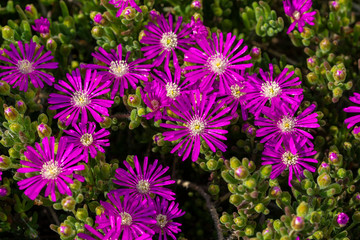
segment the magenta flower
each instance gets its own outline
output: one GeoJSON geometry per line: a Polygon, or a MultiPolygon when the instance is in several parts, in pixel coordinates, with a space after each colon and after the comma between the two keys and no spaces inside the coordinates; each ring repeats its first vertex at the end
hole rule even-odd
{"type": "Polygon", "coordinates": [[[120,239],[125,240],[132,239],[136,239],[142,235],[145,234],[153,235],[155,231],[148,226],[156,224],[156,220],[152,217],[157,213],[153,208],[152,204],[145,199],[137,198],[132,198],[128,195],[124,195],[123,201],[120,200],[120,195],[114,192],[107,195],[111,203],[100,201],[101,205],[105,208],[103,215],[97,216],[95,222],[100,225],[96,228],[102,230],[107,233],[108,236],[113,236],[113,239],[120,239]]]}
{"type": "Polygon", "coordinates": [[[35,22],[35,26],[32,26],[32,28],[33,30],[38,32],[42,34],[47,34],[49,33],[50,23],[48,20],[48,19],[42,17],[39,19],[35,19],[34,22],[35,22]]]}
{"type": "Polygon", "coordinates": [[[119,17],[122,13],[125,8],[130,4],[131,7],[135,9],[139,12],[143,12],[142,11],[139,7],[135,2],[134,0],[109,0],[109,3],[113,5],[114,5],[115,8],[119,8],[119,10],[117,12],[116,17],[119,17]]]}
{"type": "Polygon", "coordinates": [[[93,20],[95,21],[93,22],[97,22],[95,23],[100,24],[103,20],[102,14],[101,13],[97,13],[99,14],[96,14],[93,20]]]}
{"type": "Polygon", "coordinates": [[[224,41],[222,32],[219,35],[219,39],[215,33],[212,34],[213,40],[208,40],[204,38],[197,38],[196,40],[202,51],[194,47],[190,48],[190,50],[185,53],[184,61],[194,63],[197,65],[185,67],[185,70],[191,72],[186,73],[185,77],[189,79],[190,82],[194,84],[200,82],[199,86],[201,91],[205,90],[212,87],[216,79],[219,78],[219,90],[223,92],[225,88],[229,88],[238,81],[244,81],[244,78],[236,72],[243,70],[252,66],[252,63],[243,63],[243,62],[251,59],[250,55],[242,56],[248,48],[245,46],[238,51],[243,41],[243,40],[238,41],[234,48],[232,46],[236,39],[236,36],[229,33],[227,34],[225,42],[224,41]]]}
{"type": "Polygon", "coordinates": [[[289,173],[288,182],[289,186],[292,186],[291,182],[294,173],[299,181],[303,176],[303,172],[304,168],[311,172],[315,172],[316,168],[307,163],[318,163],[317,159],[309,158],[317,153],[313,149],[306,146],[306,142],[299,138],[294,141],[292,139],[284,144],[283,147],[276,149],[275,144],[266,144],[263,152],[262,165],[272,165],[272,171],[270,177],[272,179],[274,179],[280,175],[285,170],[289,169],[289,173]]]}
{"type": "Polygon", "coordinates": [[[0,73],[0,79],[2,76],[2,80],[9,83],[14,88],[18,86],[20,91],[27,91],[28,87],[28,78],[31,82],[35,88],[43,88],[44,86],[43,82],[51,86],[54,81],[54,77],[53,76],[42,71],[39,69],[54,69],[58,68],[58,62],[47,62],[54,58],[51,54],[51,50],[47,52],[41,56],[44,46],[42,46],[38,49],[36,49],[36,43],[32,41],[29,43],[25,43],[25,45],[20,41],[18,41],[18,45],[21,55],[18,52],[14,44],[10,44],[11,52],[4,48],[4,51],[8,57],[8,58],[0,55],[0,61],[3,61],[9,63],[9,65],[0,65],[0,69],[7,70],[7,71],[0,73]]]}
{"type": "Polygon", "coordinates": [[[192,151],[192,161],[197,161],[200,151],[201,140],[204,140],[211,150],[215,153],[217,146],[222,152],[226,151],[227,146],[219,140],[228,140],[223,135],[229,131],[220,128],[229,124],[233,116],[223,116],[230,111],[230,108],[221,109],[225,103],[224,101],[216,101],[216,94],[211,94],[210,96],[200,95],[200,91],[193,91],[195,92],[184,93],[176,99],[170,109],[178,117],[167,117],[167,119],[178,122],[175,124],[160,123],[160,127],[176,129],[175,130],[162,133],[165,141],[175,141],[181,139],[172,150],[171,153],[178,151],[178,156],[184,155],[183,156],[182,160],[187,159],[192,151]]]}
{"type": "Polygon", "coordinates": [[[68,185],[73,183],[72,176],[78,179],[80,179],[74,175],[74,171],[80,171],[85,169],[85,165],[76,165],[79,161],[83,160],[83,155],[80,155],[82,149],[76,149],[72,144],[68,145],[65,138],[61,137],[58,146],[56,156],[54,152],[55,146],[55,137],[46,137],[42,139],[42,146],[35,142],[35,148],[28,146],[27,151],[23,153],[29,161],[20,160],[20,162],[24,167],[17,170],[20,173],[35,173],[36,175],[26,179],[20,180],[18,183],[20,190],[26,189],[24,193],[26,195],[33,200],[37,197],[44,186],[46,186],[45,197],[51,195],[52,201],[56,202],[56,197],[55,193],[56,187],[61,194],[73,195],[68,185]]]}
{"type": "Polygon", "coordinates": [[[110,53],[106,52],[103,48],[99,47],[99,51],[92,54],[93,57],[99,61],[104,63],[108,66],[92,64],[83,65],[82,67],[99,70],[105,70],[98,73],[103,79],[103,81],[111,81],[113,84],[113,88],[111,92],[111,98],[113,99],[118,91],[119,91],[121,98],[124,94],[124,89],[128,89],[129,83],[133,89],[136,89],[136,85],[140,80],[144,81],[148,81],[148,77],[151,67],[152,66],[146,65],[139,65],[146,60],[144,59],[138,59],[134,61],[130,62],[129,59],[131,52],[127,52],[125,59],[123,59],[122,54],[122,45],[118,44],[116,52],[113,48],[110,53]]]}
{"type": "Polygon", "coordinates": [[[193,44],[193,42],[190,38],[186,38],[191,32],[189,25],[185,25],[181,31],[180,29],[182,21],[182,17],[179,17],[174,29],[173,21],[173,17],[170,13],[168,22],[163,15],[157,18],[157,25],[151,22],[146,25],[145,35],[140,41],[141,43],[150,45],[142,48],[141,47],[141,51],[145,51],[144,56],[150,59],[156,58],[153,63],[154,66],[159,66],[164,60],[166,57],[167,66],[172,54],[173,58],[174,65],[178,65],[177,55],[176,57],[175,49],[178,49],[184,52],[189,48],[189,44],[193,44]]]}
{"type": "Polygon", "coordinates": [[[288,142],[291,138],[296,139],[299,137],[306,138],[308,143],[311,145],[313,144],[307,139],[313,139],[313,137],[310,133],[303,130],[305,128],[315,128],[320,127],[317,119],[318,113],[312,113],[315,109],[315,105],[313,104],[306,108],[302,113],[297,116],[294,116],[298,109],[299,104],[295,105],[290,108],[285,104],[276,104],[270,108],[264,106],[263,113],[267,118],[259,117],[254,123],[255,125],[261,127],[257,130],[256,135],[258,137],[263,137],[260,142],[265,143],[271,141],[275,143],[277,150],[283,142],[288,142]]]}
{"type": "Polygon", "coordinates": [[[190,33],[190,38],[192,38],[194,40],[204,38],[206,38],[208,35],[209,34],[207,29],[203,24],[203,23],[200,18],[195,19],[193,16],[189,25],[192,31],[191,35],[190,33]]]}
{"type": "MultiPolygon", "coordinates": [[[[356,115],[349,118],[345,119],[344,123],[346,124],[348,129],[349,129],[355,125],[356,124],[360,122],[360,115],[356,115]]],[[[360,111],[360,107],[356,106],[352,106],[348,107],[343,109],[343,110],[348,113],[359,113],[360,111]]],[[[360,94],[358,93],[354,93],[354,96],[349,97],[349,100],[354,103],[359,104],[360,104],[360,94]]],[[[356,127],[355,127],[353,131],[354,134],[358,134],[360,132],[360,128],[356,127]]]]}
{"type": "Polygon", "coordinates": [[[349,219],[348,215],[342,212],[338,214],[337,217],[337,222],[341,228],[342,227],[343,227],[348,223],[349,219]]]}
{"type": "Polygon", "coordinates": [[[281,101],[285,103],[294,104],[299,103],[299,98],[294,98],[294,96],[298,96],[302,94],[303,90],[302,88],[293,88],[301,84],[299,77],[292,78],[294,71],[293,71],[288,74],[288,69],[286,68],[277,76],[274,79],[273,75],[274,73],[272,64],[269,64],[269,68],[270,72],[264,72],[261,68],[259,71],[261,79],[255,74],[248,76],[248,80],[245,85],[244,91],[246,94],[244,97],[247,103],[246,105],[250,112],[251,112],[257,117],[259,116],[264,107],[268,102],[272,104],[277,101],[281,101]]]}
{"type": "Polygon", "coordinates": [[[120,168],[116,170],[115,178],[117,179],[112,181],[117,185],[128,188],[113,190],[122,195],[128,194],[131,196],[137,197],[146,198],[151,202],[150,194],[155,194],[169,200],[174,200],[174,193],[169,189],[162,187],[168,185],[175,183],[175,181],[170,179],[170,176],[163,176],[170,167],[163,168],[162,165],[158,165],[158,160],[156,159],[153,164],[148,165],[148,157],[145,157],[143,167],[141,167],[139,162],[137,156],[134,156],[134,162],[136,173],[129,163],[124,160],[124,164],[128,170],[125,170],[120,168]]]}
{"type": "MultiPolygon", "coordinates": [[[[99,239],[104,240],[114,239],[118,239],[119,236],[118,235],[115,231],[113,231],[106,229],[103,231],[106,233],[100,233],[102,232],[98,231],[89,225],[85,224],[84,226],[85,228],[91,235],[79,232],[77,236],[83,239],[88,240],[95,240],[99,239]],[[111,235],[107,235],[108,231],[109,232],[111,231],[112,234],[111,235]],[[90,235],[97,237],[95,238],[90,235]]],[[[145,233],[140,236],[136,237],[135,240],[152,240],[152,236],[148,234],[145,233]]],[[[116,223],[119,227],[121,224],[121,219],[117,219],[120,220],[116,223]]],[[[116,224],[112,223],[111,228],[112,230],[114,226],[116,224]]]]}
{"type": "Polygon", "coordinates": [[[87,70],[84,81],[84,85],[80,74],[80,70],[78,69],[72,72],[72,75],[66,74],[69,83],[61,80],[53,87],[65,94],[51,93],[48,100],[49,104],[54,104],[48,108],[54,110],[65,108],[65,109],[55,115],[54,118],[58,118],[67,125],[71,123],[75,124],[77,121],[81,112],[81,122],[85,125],[88,121],[88,111],[97,122],[101,122],[102,118],[99,113],[106,116],[109,116],[108,109],[113,104],[113,100],[108,100],[97,98],[111,91],[108,86],[112,83],[110,81],[100,84],[102,77],[98,76],[96,71],[87,70]]]}
{"type": "Polygon", "coordinates": [[[96,157],[98,151],[105,153],[104,147],[110,146],[109,139],[101,139],[111,134],[110,132],[104,129],[102,129],[95,133],[96,126],[94,122],[89,122],[88,126],[87,128],[87,124],[83,124],[81,123],[72,125],[76,131],[72,130],[65,130],[63,131],[70,136],[66,136],[68,144],[73,144],[75,148],[79,148],[83,150],[82,153],[84,156],[84,160],[88,163],[89,153],[92,158],[96,157]]]}
{"type": "Polygon", "coordinates": [[[164,199],[160,200],[158,196],[154,202],[154,208],[156,212],[155,216],[156,222],[157,223],[152,226],[152,228],[155,232],[159,234],[159,240],[163,240],[162,239],[166,240],[168,235],[169,236],[175,240],[177,239],[175,235],[173,235],[177,233],[182,231],[178,228],[182,225],[181,224],[173,221],[174,218],[177,218],[182,216],[186,213],[180,209],[178,209],[178,203],[172,202],[169,203],[168,201],[164,199]]]}
{"type": "Polygon", "coordinates": [[[307,22],[310,26],[316,24],[314,23],[316,11],[308,12],[312,6],[312,0],[284,0],[283,2],[285,14],[291,17],[292,21],[293,21],[288,30],[287,33],[288,34],[295,28],[296,24],[297,24],[299,32],[303,32],[303,28],[307,22]]]}

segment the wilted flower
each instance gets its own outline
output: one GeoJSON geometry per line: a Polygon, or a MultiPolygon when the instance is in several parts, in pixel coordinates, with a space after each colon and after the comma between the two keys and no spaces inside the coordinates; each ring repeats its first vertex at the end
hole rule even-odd
{"type": "Polygon", "coordinates": [[[42,34],[46,34],[49,33],[50,21],[49,23],[48,19],[41,17],[40,19],[36,19],[34,20],[35,24],[35,26],[32,26],[33,30],[38,32],[42,34]]]}

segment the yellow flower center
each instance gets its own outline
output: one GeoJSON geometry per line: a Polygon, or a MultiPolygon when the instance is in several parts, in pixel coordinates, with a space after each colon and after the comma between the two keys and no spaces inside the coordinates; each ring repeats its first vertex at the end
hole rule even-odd
{"type": "Polygon", "coordinates": [[[281,88],[277,82],[273,81],[269,82],[264,82],[261,87],[261,94],[265,97],[270,99],[277,96],[281,93],[281,88]]]}
{"type": "Polygon", "coordinates": [[[93,139],[92,134],[86,133],[85,134],[81,136],[80,141],[84,146],[89,146],[93,143],[93,139]]]}
{"type": "Polygon", "coordinates": [[[62,168],[56,163],[52,161],[47,161],[49,162],[44,163],[41,170],[41,174],[44,179],[53,179],[57,178],[60,173],[62,172],[62,168]]]}
{"type": "Polygon", "coordinates": [[[129,67],[127,63],[123,60],[119,61],[112,61],[109,68],[111,69],[108,71],[114,75],[119,78],[123,76],[129,72],[129,67]]]}
{"type": "Polygon", "coordinates": [[[33,64],[34,63],[32,63],[26,59],[18,61],[17,66],[19,71],[23,74],[28,74],[34,71],[33,64]]]}
{"type": "Polygon", "coordinates": [[[150,190],[150,184],[148,180],[142,180],[138,181],[138,182],[136,186],[137,190],[142,194],[147,194],[150,190]]]}
{"type": "Polygon", "coordinates": [[[288,151],[284,153],[283,154],[281,158],[282,162],[287,166],[291,166],[296,165],[297,161],[299,157],[296,153],[296,155],[294,155],[289,151],[288,151]]]}
{"type": "Polygon", "coordinates": [[[158,214],[156,217],[156,219],[157,223],[156,223],[160,228],[164,228],[168,222],[167,220],[167,216],[162,214],[158,214]]]}
{"type": "Polygon", "coordinates": [[[177,35],[175,33],[171,32],[167,32],[163,34],[161,39],[160,42],[165,50],[169,51],[177,47],[178,42],[177,35]]]}
{"type": "Polygon", "coordinates": [[[81,91],[76,91],[73,96],[72,99],[73,104],[77,107],[84,107],[91,103],[91,101],[88,96],[88,94],[81,91]]]}

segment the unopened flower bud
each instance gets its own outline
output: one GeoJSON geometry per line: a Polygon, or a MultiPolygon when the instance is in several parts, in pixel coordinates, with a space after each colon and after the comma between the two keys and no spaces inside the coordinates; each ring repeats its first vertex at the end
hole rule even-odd
{"type": "Polygon", "coordinates": [[[14,37],[14,30],[8,26],[3,26],[1,30],[2,30],[2,36],[5,40],[12,41],[14,37]]]}
{"type": "Polygon", "coordinates": [[[254,208],[254,210],[258,213],[262,213],[265,209],[265,207],[263,203],[258,203],[254,208]]]}
{"type": "Polygon", "coordinates": [[[348,215],[342,212],[338,214],[337,219],[337,223],[338,223],[340,227],[342,227],[346,226],[347,222],[348,224],[349,219],[348,215]]]}
{"type": "Polygon", "coordinates": [[[141,103],[141,98],[138,96],[134,94],[130,94],[127,99],[127,104],[132,107],[138,107],[141,103]]]}
{"type": "Polygon", "coordinates": [[[124,9],[121,15],[125,17],[126,20],[131,20],[135,18],[136,14],[136,12],[134,8],[128,7],[124,9]]]}
{"type": "Polygon", "coordinates": [[[323,231],[317,231],[312,235],[316,238],[314,239],[319,239],[319,240],[324,238],[324,236],[323,231]]]}
{"type": "Polygon", "coordinates": [[[272,171],[272,166],[270,165],[264,165],[266,166],[262,166],[260,170],[261,177],[264,178],[268,178],[270,175],[272,171]]]}
{"type": "Polygon", "coordinates": [[[264,240],[272,240],[273,238],[273,231],[271,229],[267,228],[262,231],[262,236],[264,240]]]}
{"type": "Polygon", "coordinates": [[[261,57],[261,49],[257,47],[253,47],[250,52],[251,59],[254,60],[259,60],[261,57]]]}
{"type": "Polygon", "coordinates": [[[314,223],[319,223],[321,220],[321,215],[317,212],[313,211],[311,214],[310,218],[310,222],[313,224],[314,223]]]}
{"type": "Polygon", "coordinates": [[[322,162],[319,167],[318,169],[318,173],[322,174],[320,173],[324,172],[329,172],[330,168],[330,165],[325,162],[322,162]]]}
{"type": "Polygon", "coordinates": [[[6,185],[2,185],[1,187],[0,185],[0,197],[2,197],[9,196],[10,194],[11,189],[6,185]]]}
{"type": "Polygon", "coordinates": [[[85,221],[85,220],[88,216],[88,212],[87,209],[83,208],[78,208],[76,212],[75,216],[78,220],[85,221]]]}
{"type": "Polygon", "coordinates": [[[340,4],[336,1],[330,1],[329,4],[331,10],[338,11],[340,8],[340,4]]]}
{"type": "Polygon", "coordinates": [[[229,199],[229,202],[235,206],[238,206],[243,200],[243,199],[240,195],[236,194],[232,194],[229,199]]]}
{"type": "Polygon", "coordinates": [[[208,192],[212,195],[217,196],[220,191],[219,185],[213,184],[211,184],[208,188],[208,192]]]}
{"type": "Polygon", "coordinates": [[[341,68],[337,68],[334,72],[333,70],[333,77],[335,81],[340,82],[344,82],[346,78],[346,71],[345,67],[342,66],[341,68]]]}
{"type": "Polygon", "coordinates": [[[6,120],[10,121],[14,121],[19,117],[19,113],[13,106],[7,107],[4,106],[4,113],[6,120]]]}
{"type": "Polygon", "coordinates": [[[223,214],[220,218],[220,222],[223,224],[230,222],[231,222],[231,218],[228,213],[223,213],[223,214]]]}
{"type": "Polygon", "coordinates": [[[331,48],[331,41],[330,43],[329,39],[325,38],[320,42],[320,49],[325,53],[329,52],[331,48]]]}
{"type": "Polygon", "coordinates": [[[249,171],[244,167],[243,166],[239,166],[234,172],[234,177],[237,179],[243,179],[247,178],[248,174],[249,176],[249,171]]]}
{"type": "Polygon", "coordinates": [[[206,162],[207,168],[211,171],[213,171],[217,169],[218,165],[218,161],[214,160],[215,159],[210,159],[210,160],[206,162]]]}
{"type": "Polygon", "coordinates": [[[339,162],[339,158],[337,153],[336,152],[332,152],[329,154],[329,158],[330,162],[334,164],[334,165],[339,162]]]}
{"type": "Polygon", "coordinates": [[[62,207],[65,211],[71,211],[75,209],[76,202],[74,198],[71,196],[67,196],[66,198],[62,199],[61,203],[62,207]]]}
{"type": "Polygon", "coordinates": [[[307,60],[307,67],[312,71],[314,71],[315,67],[318,65],[318,61],[316,57],[314,55],[313,57],[309,57],[307,60]]]}
{"type": "Polygon", "coordinates": [[[96,39],[100,39],[99,38],[103,37],[104,33],[104,32],[103,28],[98,26],[94,26],[91,31],[92,36],[96,39]]]}
{"type": "Polygon", "coordinates": [[[325,188],[331,184],[331,179],[330,175],[327,175],[329,174],[325,172],[323,173],[322,174],[318,176],[317,180],[318,186],[319,184],[320,189],[324,189],[325,188]]]}
{"type": "Polygon", "coordinates": [[[332,90],[333,95],[335,98],[339,98],[342,97],[343,91],[340,87],[336,87],[336,88],[332,90]]]}
{"type": "Polygon", "coordinates": [[[250,225],[247,225],[245,229],[245,234],[246,236],[250,236],[254,235],[254,230],[255,232],[254,226],[250,225]]]}
{"type": "Polygon", "coordinates": [[[234,170],[236,170],[241,164],[241,163],[238,158],[234,157],[233,157],[231,158],[230,159],[230,167],[234,170]]]}
{"type": "Polygon", "coordinates": [[[37,18],[37,14],[38,14],[37,10],[33,4],[27,4],[25,7],[25,11],[26,15],[32,19],[33,19],[37,18]]]}
{"type": "Polygon", "coordinates": [[[101,204],[99,207],[98,205],[95,209],[96,216],[97,215],[101,215],[104,211],[105,210],[103,206],[101,204]]]}
{"type": "Polygon", "coordinates": [[[156,21],[159,16],[160,16],[159,12],[153,9],[153,11],[152,9],[149,13],[150,18],[152,21],[156,21]]]}
{"type": "Polygon", "coordinates": [[[55,51],[57,48],[57,44],[55,40],[51,38],[49,38],[46,43],[46,49],[50,51],[55,51]]]}
{"type": "Polygon", "coordinates": [[[17,123],[11,123],[9,127],[11,131],[13,131],[15,133],[20,133],[18,132],[23,131],[23,126],[21,124],[17,123]]]}
{"type": "Polygon", "coordinates": [[[103,18],[101,13],[97,13],[93,18],[94,22],[98,24],[103,25],[105,23],[105,19],[103,18]]]}
{"type": "Polygon", "coordinates": [[[52,131],[51,129],[47,124],[41,123],[39,126],[38,124],[37,131],[40,138],[49,137],[51,135],[52,131]]]}
{"type": "Polygon", "coordinates": [[[305,227],[305,223],[303,217],[298,216],[294,216],[291,222],[291,226],[293,230],[297,231],[301,231],[305,227]]]}
{"type": "Polygon", "coordinates": [[[309,83],[309,84],[313,85],[317,84],[318,80],[318,76],[313,72],[311,72],[306,75],[308,76],[306,76],[309,83]]]}
{"type": "Polygon", "coordinates": [[[344,168],[341,168],[337,170],[337,176],[342,179],[343,178],[345,178],[347,176],[346,171],[344,168]]]}
{"type": "Polygon", "coordinates": [[[0,81],[0,95],[8,95],[10,92],[10,85],[6,82],[4,81],[0,81]]]}
{"type": "Polygon", "coordinates": [[[234,219],[234,223],[239,227],[243,227],[245,226],[247,222],[247,218],[240,216],[235,218],[234,219]]]}
{"type": "Polygon", "coordinates": [[[15,107],[19,112],[19,113],[24,114],[26,112],[27,108],[26,103],[25,105],[24,101],[20,100],[16,102],[15,107]]]}
{"type": "Polygon", "coordinates": [[[249,189],[254,189],[256,187],[257,183],[255,179],[254,178],[250,178],[248,179],[244,182],[244,186],[249,189]]]}
{"type": "Polygon", "coordinates": [[[202,5],[200,1],[198,0],[193,0],[191,4],[191,7],[197,10],[200,9],[201,9],[202,5]]]}
{"type": "Polygon", "coordinates": [[[111,127],[112,123],[111,118],[107,117],[108,116],[103,116],[101,122],[99,123],[101,127],[102,128],[103,128],[107,129],[111,127]]]}
{"type": "Polygon", "coordinates": [[[297,215],[301,217],[305,217],[308,213],[309,207],[308,208],[308,203],[304,202],[301,202],[297,208],[297,215]]]}
{"type": "Polygon", "coordinates": [[[75,232],[70,225],[63,223],[61,223],[60,228],[59,226],[57,230],[58,234],[62,237],[66,237],[67,238],[72,236],[76,233],[75,232]]]}

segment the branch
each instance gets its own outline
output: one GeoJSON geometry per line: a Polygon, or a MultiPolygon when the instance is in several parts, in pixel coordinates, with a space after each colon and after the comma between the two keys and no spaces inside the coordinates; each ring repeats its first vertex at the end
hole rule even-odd
{"type": "Polygon", "coordinates": [[[202,188],[195,184],[188,181],[184,181],[180,179],[179,178],[176,182],[177,184],[182,186],[183,187],[188,189],[188,188],[192,189],[196,191],[204,198],[206,202],[206,206],[207,206],[210,212],[212,218],[214,222],[215,229],[217,230],[218,239],[220,240],[224,240],[224,238],[220,226],[219,216],[209,194],[206,193],[202,188]]]}

